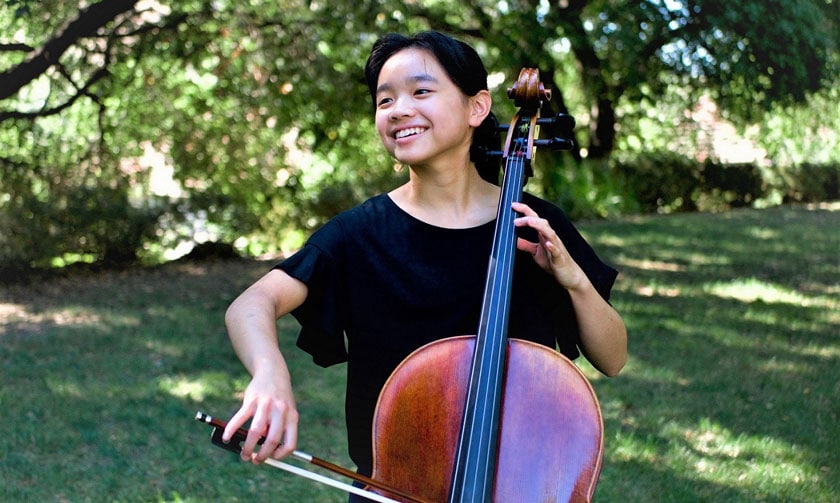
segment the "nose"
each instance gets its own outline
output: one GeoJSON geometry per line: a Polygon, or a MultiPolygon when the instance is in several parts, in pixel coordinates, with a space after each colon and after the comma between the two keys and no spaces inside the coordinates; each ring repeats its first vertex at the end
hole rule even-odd
{"type": "Polygon", "coordinates": [[[399,120],[403,118],[412,116],[414,113],[414,108],[410,99],[403,97],[397,97],[390,108],[389,118],[393,121],[399,120]]]}

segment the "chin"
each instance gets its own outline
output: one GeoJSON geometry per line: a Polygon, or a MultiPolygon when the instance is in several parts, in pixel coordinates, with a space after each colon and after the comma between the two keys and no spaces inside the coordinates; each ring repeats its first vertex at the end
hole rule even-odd
{"type": "Polygon", "coordinates": [[[408,166],[414,165],[423,161],[423,158],[419,158],[418,156],[414,156],[403,153],[392,153],[392,157],[399,162],[405,165],[410,165],[408,166]]]}

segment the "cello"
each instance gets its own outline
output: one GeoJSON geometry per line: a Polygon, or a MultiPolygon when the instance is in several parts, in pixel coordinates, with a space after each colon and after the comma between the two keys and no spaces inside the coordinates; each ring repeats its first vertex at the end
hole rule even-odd
{"type": "MultiPolygon", "coordinates": [[[[504,161],[504,175],[477,335],[441,339],[417,349],[396,368],[381,391],[373,419],[373,472],[370,478],[358,477],[322,464],[318,465],[362,482],[373,497],[383,497],[387,501],[420,501],[442,503],[591,501],[600,471],[603,455],[603,422],[597,398],[582,372],[563,355],[542,345],[506,337],[516,243],[512,203],[521,201],[523,187],[530,173],[533,150],[537,145],[566,150],[573,144],[566,138],[536,139],[538,125],[571,130],[575,121],[568,115],[540,119],[539,110],[552,94],[542,86],[537,69],[524,68],[508,93],[520,109],[509,124],[503,152],[486,154],[501,155],[504,161]]],[[[220,443],[223,422],[202,419],[215,427],[214,444],[236,451],[237,447],[220,443]]],[[[235,437],[238,442],[244,440],[244,430],[235,437]]]]}
{"type": "Polygon", "coordinates": [[[504,177],[477,336],[447,338],[426,344],[407,357],[392,373],[380,394],[373,422],[374,458],[372,478],[429,501],[454,503],[591,501],[603,459],[603,420],[595,392],[578,367],[562,354],[534,342],[506,338],[516,241],[512,203],[520,201],[535,145],[567,150],[572,144],[567,138],[535,139],[538,123],[556,127],[560,121],[570,131],[574,119],[564,115],[539,120],[539,110],[551,93],[542,86],[537,69],[524,68],[508,94],[520,109],[510,123],[504,149],[504,177]]]}

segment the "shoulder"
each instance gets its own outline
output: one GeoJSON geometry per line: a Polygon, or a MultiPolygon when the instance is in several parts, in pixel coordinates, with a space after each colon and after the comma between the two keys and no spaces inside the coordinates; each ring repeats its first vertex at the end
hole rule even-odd
{"type": "Polygon", "coordinates": [[[385,222],[394,215],[394,206],[385,194],[379,194],[354,207],[340,213],[328,221],[310,236],[308,243],[323,248],[331,248],[337,243],[345,241],[349,237],[353,237],[361,233],[375,232],[381,229],[385,222]]]}
{"type": "Polygon", "coordinates": [[[552,212],[556,212],[563,213],[562,209],[561,209],[556,205],[548,201],[528,192],[523,192],[522,201],[536,210],[538,208],[550,210],[552,212]]]}
{"type": "Polygon", "coordinates": [[[522,202],[530,207],[541,217],[549,221],[554,229],[559,231],[558,227],[563,228],[569,227],[574,228],[573,224],[564,211],[558,206],[532,194],[525,192],[522,197],[522,202]]]}
{"type": "Polygon", "coordinates": [[[368,221],[380,218],[393,212],[394,205],[386,194],[379,194],[370,198],[358,205],[342,212],[329,221],[327,225],[334,222],[343,225],[350,225],[355,223],[368,221]]]}
{"type": "Polygon", "coordinates": [[[388,211],[390,205],[387,195],[383,194],[378,194],[353,207],[340,212],[327,221],[319,230],[328,227],[339,225],[346,225],[361,220],[369,219],[388,211]]]}

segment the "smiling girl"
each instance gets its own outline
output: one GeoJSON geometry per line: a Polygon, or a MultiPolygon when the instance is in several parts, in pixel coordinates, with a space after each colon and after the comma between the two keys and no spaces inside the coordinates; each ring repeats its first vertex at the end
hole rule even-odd
{"type": "MultiPolygon", "coordinates": [[[[230,420],[224,438],[251,419],[241,456],[256,463],[289,455],[297,444],[298,416],[289,372],[278,346],[276,319],[290,313],[302,324],[297,344],[321,366],[347,362],[346,416],[350,455],[361,474],[371,474],[371,422],[380,389],[395,367],[411,352],[434,339],[476,333],[500,192],[498,161],[486,161],[476,154],[481,148],[499,150],[485,68],[476,52],[465,43],[433,31],[410,36],[388,35],[376,41],[364,70],[374,106],[376,129],[387,152],[409,168],[409,181],[386,194],[380,194],[339,215],[315,232],[300,251],[283,261],[241,294],[226,312],[226,326],[235,351],[252,377],[240,408],[230,420]],[[266,436],[263,445],[256,449],[259,436],[266,436]]],[[[515,221],[519,232],[508,336],[535,341],[575,359],[581,353],[605,375],[616,375],[627,360],[626,326],[607,300],[618,272],[601,261],[558,207],[527,193],[512,208],[523,215],[515,221]]]]}

